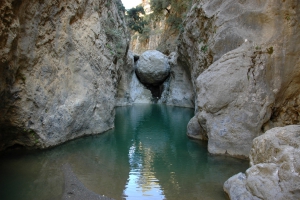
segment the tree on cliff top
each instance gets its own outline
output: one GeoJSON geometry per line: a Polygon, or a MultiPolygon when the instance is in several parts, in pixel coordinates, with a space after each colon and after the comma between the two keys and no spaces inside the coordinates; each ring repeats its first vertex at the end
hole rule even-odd
{"type": "Polygon", "coordinates": [[[170,12],[170,11],[168,7],[171,5],[171,0],[151,0],[150,3],[151,11],[152,9],[153,13],[158,14],[162,14],[164,10],[168,11],[169,14],[170,12]]]}
{"type": "Polygon", "coordinates": [[[190,0],[151,0],[150,2],[150,6],[153,13],[151,14],[153,19],[155,19],[159,20],[159,16],[166,16],[167,20],[166,21],[168,25],[172,28],[179,30],[181,28],[182,20],[185,16],[185,14],[191,6],[192,1],[190,0]],[[164,11],[168,11],[165,14],[164,11]]]}
{"type": "Polygon", "coordinates": [[[127,13],[126,18],[127,16],[127,23],[130,29],[131,29],[140,33],[142,33],[146,22],[143,18],[143,14],[144,16],[145,14],[144,8],[140,5],[139,5],[135,7],[127,10],[126,13],[127,13]]]}

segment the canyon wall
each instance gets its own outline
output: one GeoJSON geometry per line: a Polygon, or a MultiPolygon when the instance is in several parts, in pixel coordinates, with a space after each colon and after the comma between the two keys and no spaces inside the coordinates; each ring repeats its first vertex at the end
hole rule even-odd
{"type": "Polygon", "coordinates": [[[211,154],[223,154],[236,157],[246,158],[250,157],[250,168],[244,173],[240,173],[227,180],[224,184],[224,190],[228,195],[230,199],[299,199],[299,161],[300,87],[300,2],[296,0],[287,1],[283,0],[241,1],[202,0],[204,1],[195,1],[184,22],[184,29],[179,38],[180,42],[178,48],[179,58],[188,66],[191,73],[191,79],[197,95],[195,115],[188,124],[187,133],[190,137],[203,140],[208,140],[208,149],[211,154]]]}
{"type": "Polygon", "coordinates": [[[145,15],[141,17],[146,23],[142,29],[142,32],[132,32],[131,35],[130,50],[135,53],[140,54],[148,50],[157,50],[167,55],[171,53],[176,51],[177,45],[179,44],[178,37],[179,33],[183,30],[182,22],[185,17],[187,12],[192,4],[192,0],[179,0],[159,1],[155,1],[152,5],[150,0],[142,0],[141,6],[145,9],[145,15]]]}
{"type": "Polygon", "coordinates": [[[50,1],[38,0],[2,0],[0,4],[0,127],[0,149],[15,145],[34,146],[42,148],[52,146],[83,135],[100,133],[113,127],[115,101],[119,83],[122,79],[121,74],[125,73],[128,63],[126,56],[129,46],[129,38],[124,18],[124,8],[120,0],[73,0],[69,1],[61,0],[50,1]]]}
{"type": "Polygon", "coordinates": [[[273,127],[300,123],[299,93],[300,89],[300,45],[298,45],[300,41],[300,2],[296,0],[287,1],[275,0],[253,1],[239,1],[203,0],[195,3],[188,14],[184,22],[184,30],[180,36],[180,43],[178,47],[179,57],[186,63],[191,73],[192,82],[197,91],[196,114],[189,124],[189,135],[198,138],[208,139],[208,151],[215,154],[227,154],[238,157],[248,157],[253,139],[273,127]]]}
{"type": "Polygon", "coordinates": [[[132,31],[131,33],[130,50],[137,54],[141,54],[148,50],[158,50],[165,54],[169,54],[170,52],[175,51],[176,46],[175,41],[178,34],[177,32],[170,34],[165,34],[170,32],[167,31],[166,19],[167,11],[163,12],[162,16],[155,16],[160,20],[156,20],[150,17],[151,13],[152,13],[150,5],[150,0],[142,0],[141,6],[143,7],[145,12],[145,16],[143,16],[143,19],[148,18],[147,23],[144,27],[142,33],[132,31]],[[166,50],[164,51],[161,50],[166,50]]]}
{"type": "Polygon", "coordinates": [[[149,50],[158,50],[167,55],[168,55],[172,52],[176,51],[177,40],[179,32],[179,30],[170,29],[170,28],[166,23],[166,17],[164,16],[158,21],[150,21],[149,25],[150,29],[145,31],[148,33],[138,34],[137,32],[131,35],[130,48],[130,50],[134,52],[134,53],[141,54],[146,51],[149,50]]]}

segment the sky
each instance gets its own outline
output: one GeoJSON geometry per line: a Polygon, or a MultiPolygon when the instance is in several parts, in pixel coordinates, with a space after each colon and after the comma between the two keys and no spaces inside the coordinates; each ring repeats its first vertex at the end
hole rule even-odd
{"type": "Polygon", "coordinates": [[[142,2],[141,0],[122,0],[122,2],[125,8],[128,9],[129,9],[136,6],[142,2]]]}

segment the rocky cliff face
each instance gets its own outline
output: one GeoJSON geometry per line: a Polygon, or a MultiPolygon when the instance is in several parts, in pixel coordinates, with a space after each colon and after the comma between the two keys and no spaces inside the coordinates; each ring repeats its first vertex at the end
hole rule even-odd
{"type": "Polygon", "coordinates": [[[144,27],[142,33],[132,32],[130,46],[130,50],[137,54],[141,54],[145,51],[150,50],[157,50],[167,55],[168,55],[176,50],[178,42],[178,36],[182,29],[182,22],[193,1],[189,0],[179,0],[161,1],[157,1],[151,5],[155,7],[154,8],[154,13],[151,9],[151,6],[150,0],[142,0],[141,6],[143,6],[145,13],[144,19],[147,23],[144,27]],[[158,12],[161,8],[167,6],[167,7],[158,12]]]}
{"type": "Polygon", "coordinates": [[[28,146],[47,147],[61,143],[67,140],[88,134],[100,133],[113,127],[115,100],[121,76],[125,69],[123,66],[127,63],[126,56],[129,40],[127,36],[127,30],[124,20],[124,9],[120,1],[102,0],[98,1],[76,0],[67,1],[61,0],[52,1],[34,0],[2,0],[0,4],[0,111],[0,149],[17,144],[28,146]]]}
{"type": "Polygon", "coordinates": [[[298,44],[300,40],[300,5],[298,0],[284,1],[277,0],[253,1],[213,1],[203,0],[194,4],[185,21],[184,31],[180,37],[181,43],[178,47],[180,58],[186,62],[192,73],[192,81],[197,92],[196,120],[191,121],[189,127],[191,127],[189,134],[199,138],[208,138],[208,148],[211,153],[220,154],[228,154],[234,156],[248,157],[253,139],[272,127],[294,124],[299,124],[299,116],[300,60],[299,56],[300,48],[298,44]],[[192,130],[199,130],[195,134],[192,130]]]}
{"type": "Polygon", "coordinates": [[[176,50],[176,43],[178,36],[178,32],[179,30],[170,29],[168,25],[166,23],[166,17],[164,16],[161,20],[157,21],[150,21],[150,23],[148,26],[152,29],[146,30],[147,32],[142,34],[136,33],[135,33],[131,36],[130,49],[132,51],[138,54],[142,54],[144,51],[157,49],[158,50],[167,55],[168,55],[176,50]]]}
{"type": "MultiPolygon", "coordinates": [[[[141,34],[137,32],[132,32],[131,37],[130,46],[130,50],[135,53],[140,54],[148,50],[156,50],[162,41],[164,41],[164,35],[166,27],[166,21],[165,16],[166,15],[162,16],[160,20],[156,21],[157,20],[149,20],[147,21],[148,23],[141,34]]],[[[141,6],[143,7],[145,12],[145,16],[149,17],[152,12],[150,6],[150,0],[142,0],[141,6]]],[[[175,48],[173,48],[174,52],[175,48]]]]}
{"type": "Polygon", "coordinates": [[[290,126],[274,128],[268,131],[264,134],[254,139],[250,155],[250,161],[251,167],[246,172],[246,174],[240,173],[230,178],[224,185],[224,189],[231,199],[264,199],[269,200],[274,199],[278,200],[291,199],[299,199],[300,181],[299,171],[300,167],[299,159],[300,157],[300,142],[299,138],[300,132],[300,125],[290,125],[290,126]]]}

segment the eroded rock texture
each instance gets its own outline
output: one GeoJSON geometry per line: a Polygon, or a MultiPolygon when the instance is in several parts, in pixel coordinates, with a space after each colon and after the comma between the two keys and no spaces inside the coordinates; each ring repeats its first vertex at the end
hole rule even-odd
{"type": "Polygon", "coordinates": [[[240,173],[227,180],[224,185],[224,189],[231,199],[262,199],[269,200],[300,199],[300,140],[300,125],[291,125],[286,127],[274,128],[268,131],[263,135],[258,137],[253,140],[253,146],[250,155],[250,161],[251,167],[246,172],[246,174],[240,173]]]}
{"type": "Polygon", "coordinates": [[[137,62],[136,71],[137,76],[138,76],[140,81],[145,84],[147,85],[151,85],[156,86],[162,84],[166,79],[169,75],[170,71],[170,67],[169,65],[167,56],[156,50],[150,50],[146,51],[142,54],[137,62]]]}
{"type": "Polygon", "coordinates": [[[124,20],[124,11],[120,0],[73,0],[69,1],[59,0],[52,1],[26,0],[21,1],[13,0],[2,0],[0,4],[0,85],[0,149],[17,144],[28,146],[48,147],[82,135],[100,133],[113,127],[115,98],[120,77],[122,72],[129,41],[124,20]]]}
{"type": "Polygon", "coordinates": [[[172,52],[168,57],[168,62],[170,66],[170,75],[169,77],[165,82],[163,86],[164,91],[163,92],[161,96],[161,99],[157,102],[162,103],[169,105],[184,107],[189,107],[193,108],[195,105],[195,93],[191,80],[190,71],[189,71],[187,66],[179,59],[177,52],[172,52]]]}
{"type": "Polygon", "coordinates": [[[205,0],[194,4],[185,21],[185,28],[180,38],[181,43],[178,47],[180,58],[186,62],[191,71],[193,84],[197,91],[196,116],[202,132],[206,132],[208,139],[208,148],[211,153],[220,154],[228,154],[234,156],[248,157],[253,139],[272,127],[293,124],[299,124],[300,59],[299,55],[300,51],[300,25],[300,5],[298,0],[284,1],[279,0],[251,1],[223,1],[217,0],[211,1],[205,0]]]}

